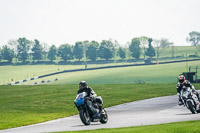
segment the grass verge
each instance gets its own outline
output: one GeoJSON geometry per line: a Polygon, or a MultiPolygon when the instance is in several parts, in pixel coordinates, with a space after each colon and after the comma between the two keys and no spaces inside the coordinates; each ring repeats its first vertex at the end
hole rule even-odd
{"type": "MultiPolygon", "coordinates": [[[[104,129],[93,130],[81,131],[72,131],[66,133],[198,133],[200,132],[199,124],[200,126],[200,121],[188,121],[186,122],[180,122],[165,124],[156,125],[144,126],[133,127],[123,128],[104,129]]],[[[58,132],[61,133],[65,133],[67,132],[58,132]]]]}
{"type": "MultiPolygon", "coordinates": [[[[32,124],[46,121],[59,118],[70,116],[78,113],[77,109],[74,106],[73,101],[75,98],[77,90],[78,85],[41,85],[37,86],[0,86],[0,95],[1,93],[0,102],[0,129],[4,129],[32,124]]],[[[176,94],[175,84],[114,84],[112,85],[91,85],[97,94],[102,96],[104,101],[104,106],[107,107],[128,102],[145,99],[149,98],[162,96],[176,94]],[[112,100],[109,99],[112,97],[112,100]]],[[[195,84],[196,88],[200,88],[200,84],[195,84]]]]}

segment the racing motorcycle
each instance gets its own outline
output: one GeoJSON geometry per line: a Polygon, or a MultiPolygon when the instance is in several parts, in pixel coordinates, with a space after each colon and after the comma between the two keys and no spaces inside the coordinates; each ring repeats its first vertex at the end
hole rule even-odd
{"type": "Polygon", "coordinates": [[[184,106],[186,106],[193,114],[198,113],[200,113],[200,103],[197,96],[195,96],[197,95],[193,93],[191,88],[189,87],[183,87],[183,89],[181,91],[181,98],[184,104],[184,106]]]}
{"type": "MultiPolygon", "coordinates": [[[[107,113],[105,109],[102,109],[102,111],[100,114],[98,104],[93,101],[92,98],[88,97],[85,97],[88,95],[84,92],[83,92],[79,94],[77,94],[75,101],[74,99],[74,103],[77,108],[78,109],[80,118],[83,124],[88,125],[90,125],[91,122],[99,122],[103,124],[107,123],[108,119],[107,113]],[[93,112],[92,112],[87,104],[87,100],[90,100],[91,101],[94,108],[96,109],[97,113],[99,113],[97,118],[93,118],[94,115],[93,112]]],[[[101,97],[102,96],[97,97],[99,98],[103,101],[101,97]]]]}

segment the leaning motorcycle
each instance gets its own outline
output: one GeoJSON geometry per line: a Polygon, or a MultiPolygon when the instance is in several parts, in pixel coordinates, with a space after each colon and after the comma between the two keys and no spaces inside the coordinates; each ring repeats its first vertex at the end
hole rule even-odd
{"type": "MultiPolygon", "coordinates": [[[[80,118],[83,124],[88,125],[90,125],[91,122],[99,122],[103,124],[107,123],[108,119],[108,117],[107,113],[105,109],[104,108],[101,114],[99,111],[99,109],[98,104],[91,100],[93,99],[89,97],[85,97],[88,95],[84,92],[83,92],[79,94],[77,94],[75,101],[74,99],[74,103],[77,108],[78,109],[80,118]],[[96,109],[97,113],[99,113],[98,118],[93,118],[94,114],[93,113],[90,109],[88,105],[86,104],[87,102],[87,100],[90,100],[91,101],[94,108],[96,109]]],[[[100,96],[98,97],[102,99],[100,96]]]]}
{"type": "Polygon", "coordinates": [[[200,103],[197,96],[195,96],[197,95],[193,93],[191,88],[189,87],[183,87],[183,89],[181,91],[181,98],[184,104],[184,106],[186,106],[193,114],[198,113],[200,113],[200,103]]]}

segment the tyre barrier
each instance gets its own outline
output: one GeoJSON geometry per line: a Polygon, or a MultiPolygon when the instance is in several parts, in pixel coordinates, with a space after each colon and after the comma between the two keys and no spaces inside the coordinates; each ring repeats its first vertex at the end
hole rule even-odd
{"type": "Polygon", "coordinates": [[[26,82],[32,80],[38,79],[38,77],[33,77],[35,78],[30,78],[18,81],[9,83],[7,84],[3,84],[6,85],[15,85],[26,82]]]}
{"type": "Polygon", "coordinates": [[[137,84],[145,84],[146,83],[145,80],[134,80],[134,83],[137,84]]]}
{"type": "MultiPolygon", "coordinates": [[[[7,84],[3,84],[6,85],[14,85],[21,84],[28,81],[38,79],[42,77],[33,77],[35,78],[30,78],[18,81],[9,83],[7,84]]],[[[45,81],[45,80],[40,81],[42,82],[36,82],[32,85],[36,85],[43,84],[53,82],[53,81],[49,80],[45,81]]],[[[58,80],[58,77],[57,79],[56,77],[54,81],[59,81],[58,80]]]]}
{"type": "MultiPolygon", "coordinates": [[[[40,82],[36,82],[32,85],[38,85],[48,83],[53,82],[50,80],[46,80],[48,81],[43,80],[40,82]]],[[[58,81],[57,77],[54,81],[58,81]]]]}

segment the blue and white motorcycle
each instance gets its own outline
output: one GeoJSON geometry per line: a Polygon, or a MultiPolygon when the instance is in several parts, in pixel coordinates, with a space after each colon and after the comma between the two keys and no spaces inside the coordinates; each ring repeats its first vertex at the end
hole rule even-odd
{"type": "MultiPolygon", "coordinates": [[[[88,125],[90,125],[91,122],[99,122],[103,124],[107,123],[108,119],[108,116],[106,111],[104,110],[106,109],[101,109],[103,110],[100,114],[99,109],[99,108],[97,103],[93,102],[92,99],[88,97],[85,97],[88,95],[84,92],[83,92],[79,94],[77,94],[75,101],[74,99],[74,103],[77,108],[78,109],[80,118],[83,124],[88,125]],[[97,113],[99,113],[97,118],[93,118],[94,115],[91,110],[90,112],[89,106],[85,103],[87,103],[87,99],[88,100],[92,101],[93,108],[94,107],[96,109],[97,113]]],[[[100,97],[99,97],[99,98],[103,99],[100,97]]]]}
{"type": "Polygon", "coordinates": [[[193,93],[191,88],[189,87],[184,87],[181,91],[181,98],[184,104],[184,106],[186,106],[193,114],[198,113],[200,113],[200,101],[199,101],[197,96],[195,96],[197,95],[193,93]]]}

